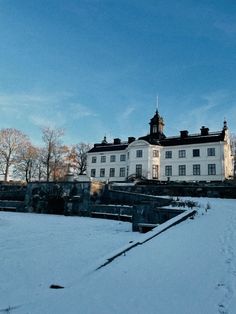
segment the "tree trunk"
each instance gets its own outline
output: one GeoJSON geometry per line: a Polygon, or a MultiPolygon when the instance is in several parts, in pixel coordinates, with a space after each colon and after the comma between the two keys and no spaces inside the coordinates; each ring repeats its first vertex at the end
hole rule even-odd
{"type": "Polygon", "coordinates": [[[49,155],[47,159],[46,172],[46,178],[47,182],[49,182],[50,174],[50,159],[49,155]]]}
{"type": "Polygon", "coordinates": [[[8,180],[9,165],[9,164],[8,160],[6,163],[6,164],[4,176],[4,181],[7,182],[8,180]]]}

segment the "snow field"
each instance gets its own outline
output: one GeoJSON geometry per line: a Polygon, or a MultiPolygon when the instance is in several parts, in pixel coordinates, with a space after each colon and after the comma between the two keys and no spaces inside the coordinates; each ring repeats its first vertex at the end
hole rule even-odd
{"type": "Polygon", "coordinates": [[[36,299],[43,293],[51,293],[48,287],[52,284],[58,284],[67,287],[72,286],[80,281],[83,276],[100,265],[99,262],[104,260],[104,256],[115,249],[135,239],[140,234],[136,233],[132,233],[132,227],[130,223],[107,220],[85,218],[83,217],[73,217],[57,216],[33,214],[0,212],[0,263],[1,267],[0,274],[0,310],[9,307],[22,304],[26,304],[36,299]]]}
{"type": "Polygon", "coordinates": [[[194,219],[189,219],[171,228],[149,241],[134,248],[99,270],[95,270],[106,256],[133,241],[142,241],[147,235],[132,233],[130,223],[75,217],[4,213],[0,213],[0,243],[1,251],[0,260],[1,264],[0,279],[0,310],[9,307],[17,307],[11,313],[50,314],[121,314],[125,313],[170,314],[236,314],[236,200],[213,199],[201,198],[195,200],[201,205],[194,219]],[[51,283],[63,285],[66,289],[54,290],[48,288],[51,283]],[[204,211],[209,202],[211,208],[204,211]]]}

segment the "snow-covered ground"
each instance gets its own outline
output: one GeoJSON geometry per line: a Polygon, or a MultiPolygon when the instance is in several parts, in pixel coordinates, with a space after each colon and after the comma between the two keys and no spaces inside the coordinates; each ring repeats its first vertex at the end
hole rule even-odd
{"type": "Polygon", "coordinates": [[[236,314],[236,200],[210,199],[196,199],[202,205],[197,216],[171,228],[149,241],[132,249],[101,269],[96,270],[112,252],[132,241],[141,240],[145,235],[131,232],[131,224],[113,221],[84,218],[0,212],[0,312],[10,313],[49,314],[114,314],[134,313],[161,314],[236,314]],[[66,288],[56,290],[48,288],[52,284],[62,285],[66,288]],[[207,202],[211,208],[205,212],[207,202]]]}

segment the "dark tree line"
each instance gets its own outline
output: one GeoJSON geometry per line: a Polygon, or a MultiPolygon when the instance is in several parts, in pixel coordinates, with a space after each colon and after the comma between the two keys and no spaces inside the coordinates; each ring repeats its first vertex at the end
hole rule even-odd
{"type": "Polygon", "coordinates": [[[62,140],[63,140],[64,131],[61,129],[54,129],[47,127],[42,129],[42,147],[37,147],[32,144],[28,136],[17,129],[9,128],[0,130],[0,173],[3,177],[4,181],[8,181],[9,177],[28,182],[33,180],[42,181],[50,181],[63,180],[70,170],[71,171],[76,174],[85,174],[87,162],[86,155],[87,151],[90,149],[90,145],[83,143],[77,144],[71,147],[64,145],[62,140]]]}

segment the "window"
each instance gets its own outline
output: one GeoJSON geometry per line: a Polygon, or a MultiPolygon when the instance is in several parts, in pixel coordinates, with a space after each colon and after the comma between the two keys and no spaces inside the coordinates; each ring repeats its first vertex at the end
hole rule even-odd
{"type": "Polygon", "coordinates": [[[115,155],[111,155],[110,158],[110,162],[115,162],[116,160],[116,156],[115,155]]]}
{"type": "Polygon", "coordinates": [[[125,154],[121,154],[120,157],[120,161],[126,161],[126,155],[125,154]]]}
{"type": "Polygon", "coordinates": [[[141,164],[137,164],[136,167],[136,175],[137,177],[141,177],[142,175],[142,165],[141,164]]]}
{"type": "Polygon", "coordinates": [[[101,168],[100,171],[100,177],[104,177],[105,175],[105,168],[101,168]]]}
{"type": "Polygon", "coordinates": [[[215,148],[207,148],[207,155],[210,156],[215,156],[215,148]]]}
{"type": "Polygon", "coordinates": [[[127,166],[127,178],[129,175],[129,166],[127,166]]]}
{"type": "Polygon", "coordinates": [[[136,157],[138,158],[142,158],[143,152],[142,150],[136,150],[136,157]]]}
{"type": "Polygon", "coordinates": [[[96,175],[96,169],[91,169],[91,177],[95,177],[96,175]]]}
{"type": "Polygon", "coordinates": [[[194,164],[193,167],[193,175],[200,175],[200,164],[194,164]]]}
{"type": "Polygon", "coordinates": [[[152,175],[153,179],[157,179],[158,177],[158,165],[153,165],[152,170],[152,175]]]}
{"type": "Polygon", "coordinates": [[[199,157],[200,155],[200,149],[193,149],[193,157],[199,157]]]}
{"type": "Polygon", "coordinates": [[[121,167],[123,168],[120,168],[120,177],[125,177],[125,167],[121,167]]]}
{"type": "Polygon", "coordinates": [[[214,164],[208,164],[208,175],[216,175],[216,165],[214,164]]]}
{"type": "Polygon", "coordinates": [[[153,133],[157,133],[158,130],[157,125],[153,125],[153,133]]]}
{"type": "Polygon", "coordinates": [[[153,157],[159,157],[159,151],[157,150],[153,150],[153,157]]]}
{"type": "Polygon", "coordinates": [[[92,163],[96,163],[97,161],[97,157],[93,156],[92,159],[92,163]]]}
{"type": "Polygon", "coordinates": [[[165,154],[165,158],[169,159],[172,158],[172,151],[166,151],[165,154]]]}
{"type": "Polygon", "coordinates": [[[172,166],[165,166],[165,176],[170,177],[168,176],[172,176],[172,166]]]}
{"type": "Polygon", "coordinates": [[[127,158],[128,160],[130,155],[128,151],[127,156],[127,158]]]}
{"type": "Polygon", "coordinates": [[[110,168],[110,177],[114,177],[115,175],[115,168],[110,168]]]}
{"type": "Polygon", "coordinates": [[[106,161],[106,156],[101,156],[101,163],[105,163],[106,161]]]}
{"type": "Polygon", "coordinates": [[[179,150],[179,158],[185,158],[186,156],[186,150],[179,150]]]}
{"type": "Polygon", "coordinates": [[[185,176],[186,174],[186,165],[179,165],[179,176],[185,176]]]}

